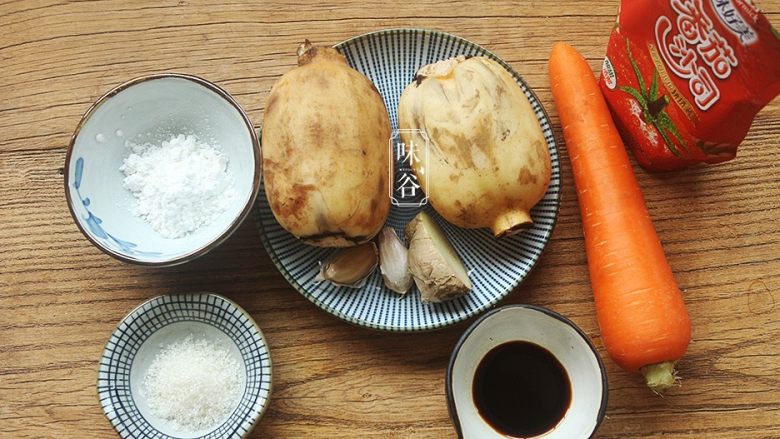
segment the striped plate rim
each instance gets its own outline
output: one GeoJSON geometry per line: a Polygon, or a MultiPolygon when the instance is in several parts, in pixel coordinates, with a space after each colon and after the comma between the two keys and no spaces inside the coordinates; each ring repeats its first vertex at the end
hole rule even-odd
{"type": "MultiPolygon", "coordinates": [[[[552,123],[538,96],[518,73],[501,58],[489,50],[464,38],[445,32],[419,28],[394,28],[364,33],[340,42],[332,47],[342,52],[351,45],[370,39],[387,36],[418,35],[438,38],[439,43],[446,41],[452,46],[459,44],[470,48],[495,61],[506,69],[527,95],[544,133],[551,154],[552,176],[547,194],[552,194],[553,199],[551,223],[542,235],[535,235],[529,239],[539,246],[534,249],[528,269],[524,276],[517,278],[506,288],[496,293],[487,301],[463,314],[427,323],[403,326],[394,326],[357,318],[318,299],[292,275],[279,257],[263,225],[261,209],[261,205],[265,199],[264,182],[261,182],[258,199],[255,204],[254,217],[263,244],[272,261],[284,278],[294,289],[319,308],[347,323],[371,329],[392,332],[423,332],[435,330],[450,326],[480,314],[493,307],[521,284],[534,269],[550,238],[557,222],[561,198],[559,153],[556,140],[552,131],[552,123]]],[[[259,128],[258,137],[262,134],[259,128]]]]}

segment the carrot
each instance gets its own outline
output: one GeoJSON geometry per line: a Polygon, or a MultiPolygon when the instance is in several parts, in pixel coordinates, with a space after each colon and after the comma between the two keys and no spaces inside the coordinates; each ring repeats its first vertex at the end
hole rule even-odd
{"type": "Polygon", "coordinates": [[[650,388],[659,393],[673,385],[676,379],[675,364],[684,354],[690,341],[691,330],[690,321],[681,294],[656,233],[625,149],[591,69],[583,57],[572,46],[558,42],[553,48],[549,62],[551,88],[560,119],[572,167],[582,219],[590,277],[601,335],[608,352],[618,365],[629,371],[643,373],[650,388]]]}

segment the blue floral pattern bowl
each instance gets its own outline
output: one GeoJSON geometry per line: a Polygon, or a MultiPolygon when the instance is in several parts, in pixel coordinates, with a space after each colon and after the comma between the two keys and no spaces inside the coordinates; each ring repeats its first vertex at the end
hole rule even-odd
{"type": "MultiPolygon", "coordinates": [[[[295,289],[319,307],[348,322],[375,329],[394,331],[417,331],[437,329],[459,322],[487,310],[512,291],[524,280],[538,260],[551,235],[557,216],[560,197],[560,170],[558,154],[549,119],[537,97],[518,74],[500,58],[482,47],[459,37],[441,32],[415,29],[394,29],[365,34],[338,44],[336,48],[345,55],[350,65],[370,78],[383,97],[390,116],[393,129],[397,133],[397,107],[400,96],[419,68],[429,63],[459,55],[490,57],[506,68],[529,99],[544,133],[552,164],[552,178],[546,194],[531,212],[535,226],[521,234],[496,239],[488,229],[460,229],[446,222],[428,205],[416,209],[392,205],[387,222],[402,238],[404,225],[422,208],[438,221],[467,267],[474,288],[468,295],[440,304],[423,304],[416,289],[402,297],[386,288],[377,269],[360,290],[337,286],[316,280],[320,265],[334,250],[305,245],[282,228],[275,219],[262,188],[257,199],[256,216],[262,240],[268,253],[282,274],[295,289]]],[[[404,166],[396,159],[395,182],[403,179],[404,166]]]]}
{"type": "Polygon", "coordinates": [[[241,107],[223,90],[208,81],[192,76],[177,74],[163,74],[138,78],[121,85],[101,97],[84,115],[71,139],[65,165],[65,191],[71,213],[78,227],[87,238],[102,251],[122,261],[153,266],[166,266],[184,263],[204,254],[225,240],[248,214],[257,194],[261,174],[259,143],[251,123],[241,107]],[[152,229],[150,225],[130,211],[135,199],[123,186],[123,175],[119,169],[129,152],[126,143],[160,142],[178,134],[193,134],[202,139],[213,139],[228,157],[239,201],[211,223],[182,238],[166,239],[152,229]]]}

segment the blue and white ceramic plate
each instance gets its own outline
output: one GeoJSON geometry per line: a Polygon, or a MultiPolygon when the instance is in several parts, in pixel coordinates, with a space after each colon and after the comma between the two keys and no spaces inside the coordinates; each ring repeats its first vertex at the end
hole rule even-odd
{"type": "MultiPolygon", "coordinates": [[[[415,29],[394,29],[365,34],[334,46],[345,55],[350,65],[367,76],[375,85],[383,97],[390,116],[393,130],[397,130],[397,105],[402,91],[412,80],[419,68],[430,63],[459,55],[488,57],[500,63],[515,79],[529,99],[543,130],[551,157],[552,178],[545,196],[532,211],[534,227],[518,235],[496,239],[488,229],[459,229],[440,218],[430,206],[422,207],[439,222],[468,269],[474,289],[463,297],[440,304],[423,304],[416,289],[402,297],[385,288],[378,270],[373,273],[364,287],[359,290],[335,286],[315,279],[320,265],[334,250],[307,246],[283,229],[274,217],[261,187],[256,206],[257,221],[265,248],[283,275],[294,288],[319,307],[348,322],[371,328],[392,331],[420,331],[436,329],[456,323],[489,309],[519,285],[535,265],[551,235],[557,217],[560,195],[560,174],[559,159],[550,121],[536,96],[519,75],[499,57],[478,45],[456,36],[440,32],[415,29]]],[[[403,237],[403,228],[418,210],[392,206],[387,223],[403,237]]]]}
{"type": "Polygon", "coordinates": [[[97,391],[104,413],[122,438],[143,439],[192,438],[215,439],[238,439],[246,437],[264,413],[270,401],[272,368],[270,355],[263,334],[250,315],[229,299],[215,294],[191,294],[158,296],[140,305],[121,321],[107,343],[99,365],[97,391]],[[189,336],[219,344],[241,365],[243,389],[235,407],[223,422],[205,431],[182,431],[169,421],[155,416],[147,405],[142,388],[143,379],[156,354],[165,346],[184,339],[189,336]]]}

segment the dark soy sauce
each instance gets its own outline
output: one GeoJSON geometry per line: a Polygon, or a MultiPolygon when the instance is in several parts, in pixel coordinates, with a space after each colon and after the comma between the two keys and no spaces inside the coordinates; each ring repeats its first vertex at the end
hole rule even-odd
{"type": "Polygon", "coordinates": [[[502,344],[494,348],[485,356],[477,367],[473,383],[472,395],[476,406],[481,416],[498,432],[516,438],[525,438],[540,435],[554,428],[563,417],[571,403],[571,386],[567,372],[556,358],[547,350],[533,343],[522,341],[515,341],[502,344]]]}

